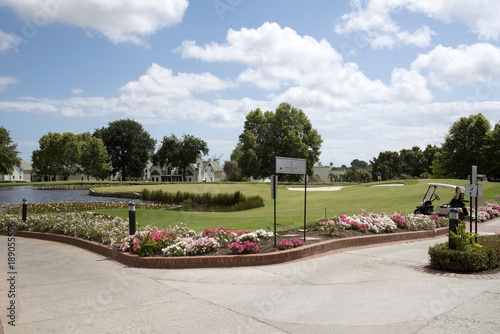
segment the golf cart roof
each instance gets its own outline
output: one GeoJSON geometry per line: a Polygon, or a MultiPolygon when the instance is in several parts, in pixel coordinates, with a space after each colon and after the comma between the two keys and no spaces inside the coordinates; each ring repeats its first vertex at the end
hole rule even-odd
{"type": "Polygon", "coordinates": [[[427,202],[432,200],[432,198],[438,187],[453,189],[455,190],[455,194],[454,194],[453,198],[458,199],[465,193],[465,188],[461,186],[457,186],[453,185],[438,183],[428,183],[429,187],[423,199],[423,203],[427,202]]]}
{"type": "Polygon", "coordinates": [[[430,186],[441,187],[455,189],[460,186],[457,186],[453,185],[438,183],[428,183],[430,186]]]}

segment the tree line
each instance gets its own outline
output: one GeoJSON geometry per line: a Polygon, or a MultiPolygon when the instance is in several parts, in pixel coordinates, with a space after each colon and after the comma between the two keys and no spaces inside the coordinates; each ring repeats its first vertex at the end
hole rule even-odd
{"type": "MultiPolygon", "coordinates": [[[[164,137],[158,149],[155,153],[155,147],[157,143],[143,127],[140,123],[130,119],[124,119],[109,123],[107,127],[95,130],[93,134],[86,132],[79,134],[50,132],[39,139],[39,149],[32,151],[32,169],[36,176],[45,176],[60,177],[65,180],[71,175],[80,174],[99,179],[104,179],[111,175],[119,174],[122,179],[143,177],[146,166],[150,161],[161,166],[171,165],[180,168],[184,173],[189,164],[194,162],[203,154],[208,154],[208,147],[206,141],[184,134],[181,139],[173,135],[164,137]]],[[[17,144],[13,144],[8,131],[0,126],[0,153],[7,158],[2,160],[0,172],[4,174],[11,174],[15,166],[20,166],[20,158],[18,157],[17,144]]]]}
{"type": "Polygon", "coordinates": [[[492,130],[491,123],[480,113],[458,119],[450,128],[441,147],[429,145],[422,151],[417,145],[411,149],[404,149],[399,152],[386,151],[381,153],[370,161],[372,177],[376,180],[376,173],[380,171],[385,179],[393,179],[413,177],[424,178],[442,178],[467,179],[471,173],[471,165],[478,165],[478,173],[487,175],[491,180],[500,180],[500,122],[498,122],[492,130]]]}

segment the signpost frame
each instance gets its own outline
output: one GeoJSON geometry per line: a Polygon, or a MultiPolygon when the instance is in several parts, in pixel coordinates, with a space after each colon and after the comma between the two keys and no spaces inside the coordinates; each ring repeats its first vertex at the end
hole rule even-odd
{"type": "Polygon", "coordinates": [[[304,243],[306,240],[306,219],[307,215],[306,211],[307,195],[307,159],[281,157],[275,156],[275,174],[271,177],[273,177],[274,181],[272,181],[272,194],[274,194],[274,245],[276,248],[276,209],[277,187],[278,179],[277,174],[287,174],[304,175],[304,230],[303,228],[304,236],[304,243]]]}

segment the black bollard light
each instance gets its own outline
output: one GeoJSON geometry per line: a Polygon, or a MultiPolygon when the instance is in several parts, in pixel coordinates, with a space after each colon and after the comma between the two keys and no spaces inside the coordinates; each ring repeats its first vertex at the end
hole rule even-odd
{"type": "Polygon", "coordinates": [[[27,200],[25,199],[23,199],[22,208],[22,221],[26,221],[27,219],[27,200]]]}
{"type": "Polygon", "coordinates": [[[135,208],[135,204],[132,202],[130,202],[129,205],[129,235],[134,235],[136,232],[136,223],[135,208]]]}
{"type": "MultiPolygon", "coordinates": [[[[456,234],[459,221],[458,219],[459,217],[459,213],[457,209],[453,208],[452,208],[449,213],[449,232],[454,232],[456,234]]],[[[454,242],[451,237],[451,234],[449,233],[449,249],[456,249],[456,246],[454,242]]]]}

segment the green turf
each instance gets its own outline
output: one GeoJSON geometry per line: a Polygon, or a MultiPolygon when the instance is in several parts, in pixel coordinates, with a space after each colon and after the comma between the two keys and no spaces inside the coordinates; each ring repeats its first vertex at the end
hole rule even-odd
{"type": "MultiPolygon", "coordinates": [[[[141,191],[146,187],[150,189],[161,189],[174,192],[178,190],[197,193],[209,192],[216,193],[234,192],[239,190],[246,195],[259,195],[264,199],[265,207],[249,210],[229,213],[183,212],[164,210],[136,210],[136,219],[139,225],[153,225],[159,227],[184,223],[195,230],[200,231],[206,228],[214,228],[223,227],[237,230],[246,229],[251,230],[272,227],[274,223],[274,202],[270,197],[270,185],[259,183],[235,183],[231,184],[199,183],[175,183],[171,184],[130,185],[107,188],[100,188],[99,191],[141,191]]],[[[396,211],[403,213],[412,213],[423,198],[428,186],[427,182],[445,183],[457,185],[464,185],[469,182],[463,180],[403,180],[404,186],[373,187],[378,183],[363,184],[347,187],[339,191],[307,192],[307,224],[312,223],[325,217],[325,210],[329,217],[342,214],[356,214],[363,210],[376,213],[392,213],[396,211]]],[[[302,227],[304,223],[304,192],[286,190],[290,186],[280,185],[278,189],[277,210],[277,229],[282,230],[302,227]]],[[[484,200],[491,200],[500,195],[500,183],[495,182],[483,183],[484,200]]],[[[442,200],[436,204],[446,204],[451,198],[453,190],[439,188],[438,194],[442,200]]],[[[105,213],[124,218],[128,217],[128,210],[107,210],[105,213]]],[[[296,185],[292,187],[303,188],[303,185],[296,185]]]]}

